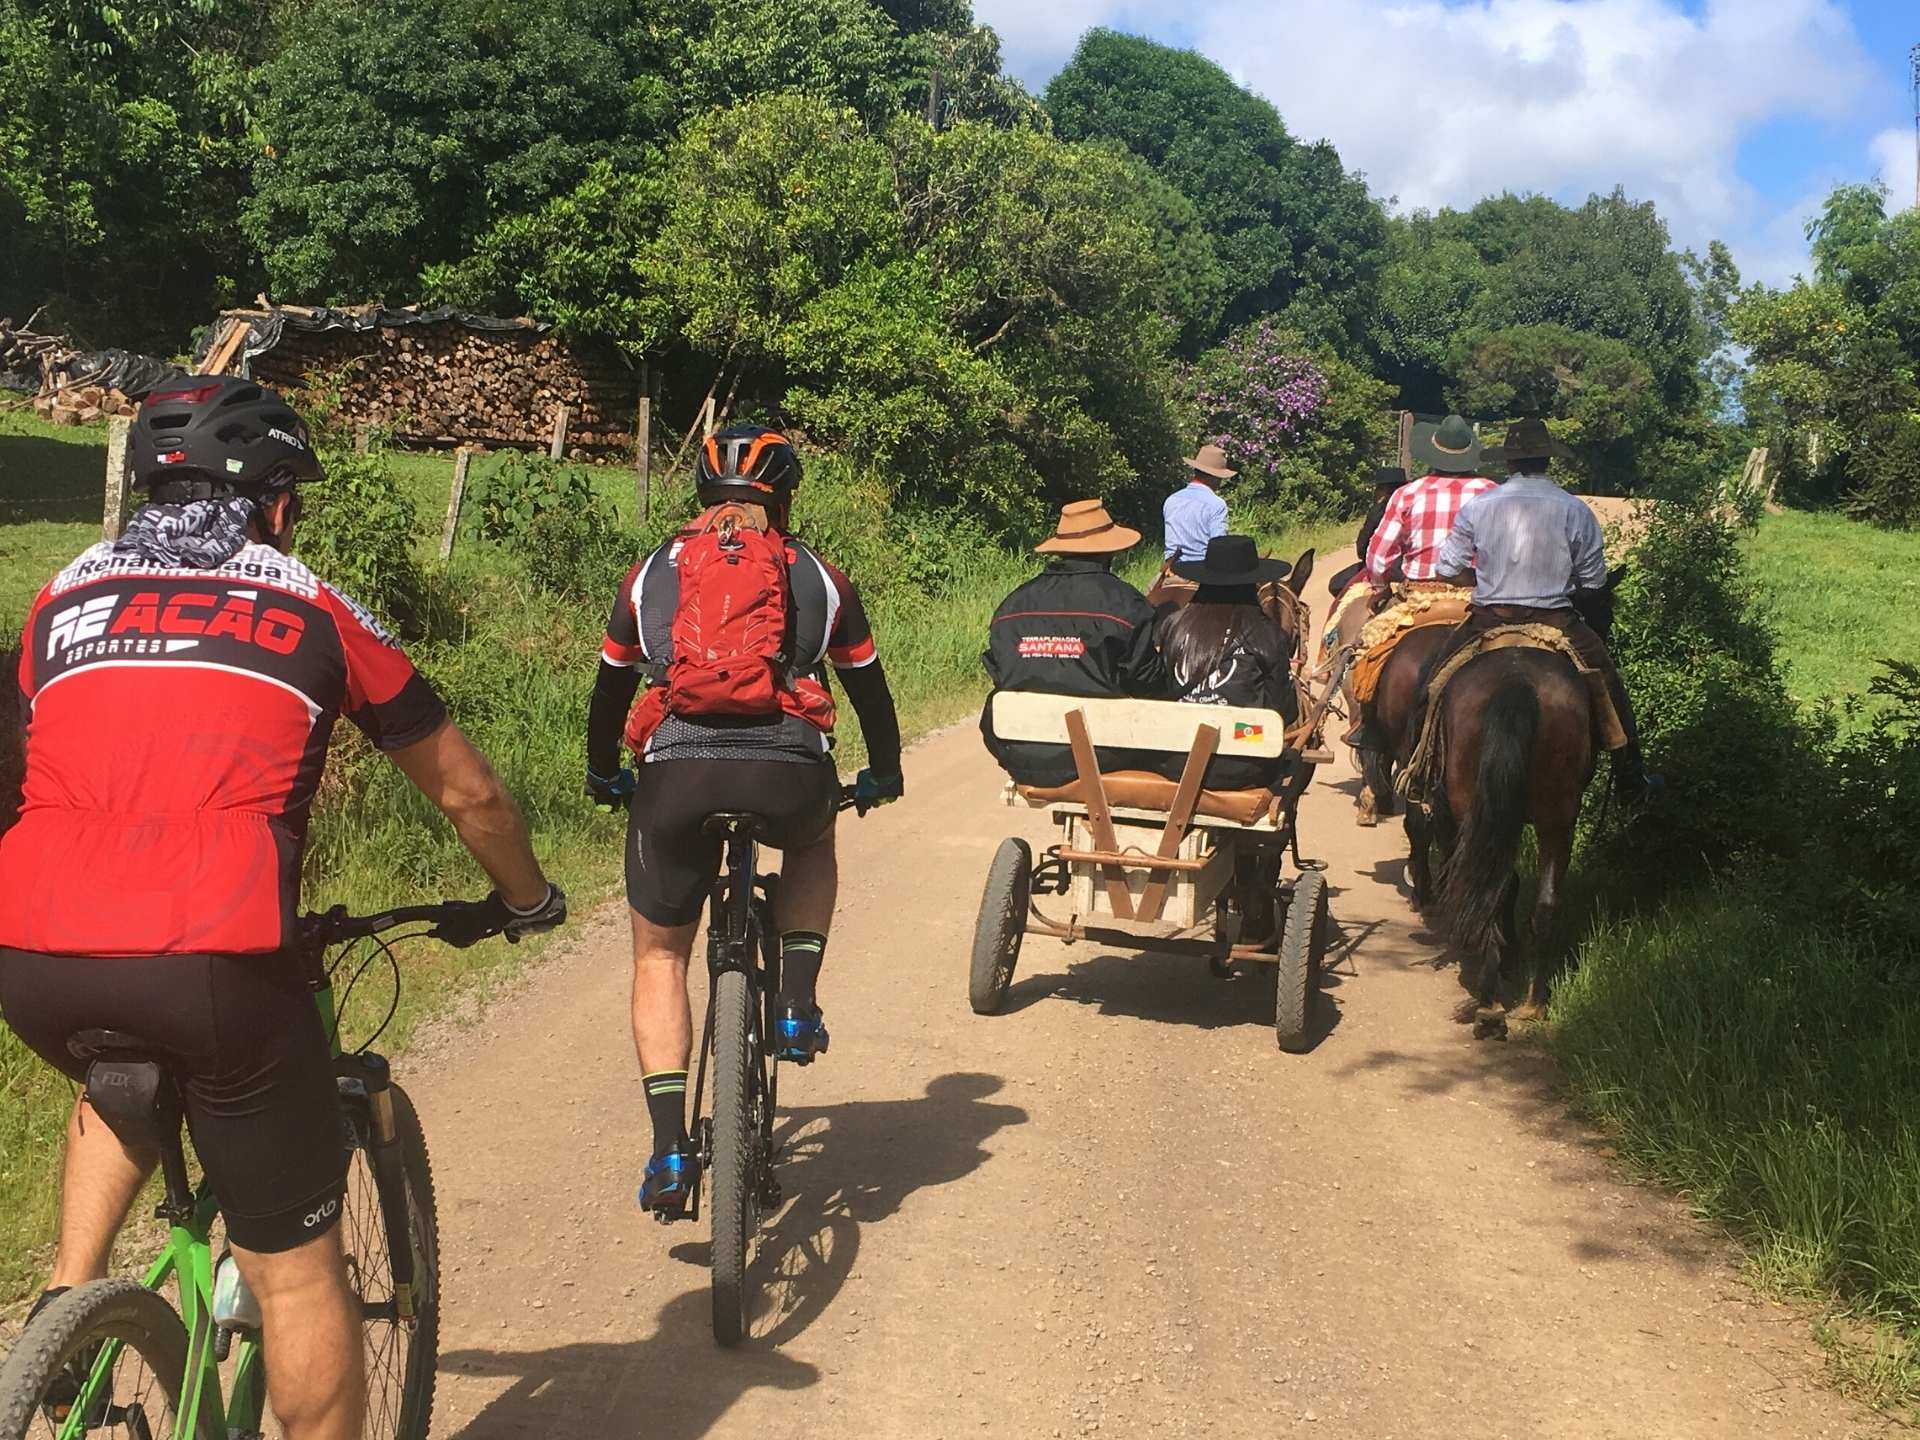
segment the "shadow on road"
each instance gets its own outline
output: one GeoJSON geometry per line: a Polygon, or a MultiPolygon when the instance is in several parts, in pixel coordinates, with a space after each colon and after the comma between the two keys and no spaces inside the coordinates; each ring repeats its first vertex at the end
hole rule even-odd
{"type": "MultiPolygon", "coordinates": [[[[463,1440],[554,1434],[631,1435],[653,1440],[693,1440],[708,1433],[740,1397],[755,1389],[800,1390],[820,1381],[817,1367],[781,1354],[777,1346],[801,1334],[830,1307],[854,1268],[864,1226],[888,1219],[917,1191],[953,1183],[990,1158],[983,1143],[999,1130],[1028,1120],[1024,1108],[987,1101],[1005,1085],[997,1076],[962,1072],[934,1078],[920,1098],[795,1108],[782,1116],[780,1178],[791,1200],[769,1228],[764,1228],[753,1264],[763,1305],[748,1342],[734,1351],[719,1350],[711,1339],[709,1291],[703,1279],[661,1307],[651,1335],[638,1340],[575,1343],[538,1351],[465,1350],[442,1355],[443,1370],[467,1376],[511,1378],[512,1383],[456,1434],[463,1440]]],[[[705,1261],[705,1241],[675,1248],[676,1258],[705,1261]]]]}

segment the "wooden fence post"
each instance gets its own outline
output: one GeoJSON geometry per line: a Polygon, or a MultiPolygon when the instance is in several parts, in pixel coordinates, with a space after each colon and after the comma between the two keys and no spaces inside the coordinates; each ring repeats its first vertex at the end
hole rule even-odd
{"type": "Polygon", "coordinates": [[[650,517],[651,423],[652,406],[650,365],[643,359],[641,392],[637,404],[635,431],[638,499],[641,518],[644,524],[650,517]]]}
{"type": "Polygon", "coordinates": [[[110,541],[117,540],[122,533],[128,516],[128,449],[131,421],[128,417],[117,416],[110,419],[106,461],[103,522],[103,536],[110,541]]]}
{"type": "Polygon", "coordinates": [[[702,417],[703,437],[708,439],[714,434],[717,427],[715,416],[715,396],[710,392],[705,401],[702,417]]]}
{"type": "Polygon", "coordinates": [[[453,479],[440,549],[440,558],[444,562],[450,559],[454,546],[474,447],[462,445],[456,449],[453,479]]]}
{"type": "Polygon", "coordinates": [[[1402,411],[1399,416],[1398,439],[1399,463],[1410,479],[1415,478],[1411,453],[1411,441],[1415,422],[1413,413],[1409,411],[1402,411]]]}
{"type": "Polygon", "coordinates": [[[554,419],[549,451],[550,458],[557,461],[563,458],[565,443],[570,416],[570,407],[562,405],[557,408],[554,419]]]}

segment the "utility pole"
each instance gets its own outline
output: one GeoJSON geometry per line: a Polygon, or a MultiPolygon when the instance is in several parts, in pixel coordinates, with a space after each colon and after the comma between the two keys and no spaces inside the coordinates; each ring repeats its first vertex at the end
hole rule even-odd
{"type": "Polygon", "coordinates": [[[1909,53],[1911,86],[1914,100],[1915,128],[1915,206],[1920,209],[1920,44],[1914,44],[1909,53]]]}

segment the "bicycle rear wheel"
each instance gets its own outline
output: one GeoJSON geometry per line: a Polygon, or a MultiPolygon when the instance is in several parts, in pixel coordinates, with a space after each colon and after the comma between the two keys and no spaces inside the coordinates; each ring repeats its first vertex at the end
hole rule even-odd
{"type": "Polygon", "coordinates": [[[403,1226],[392,1227],[409,1237],[414,1260],[416,1311],[410,1322],[397,1314],[387,1220],[373,1166],[369,1120],[363,1108],[354,1118],[355,1145],[350,1158],[347,1190],[340,1224],[350,1283],[359,1298],[363,1316],[368,1407],[363,1433],[367,1440],[425,1440],[430,1425],[436,1381],[438,1341],[437,1218],[433,1180],[424,1134],[416,1112],[402,1087],[390,1085],[405,1213],[403,1226]]]}
{"type": "Polygon", "coordinates": [[[759,1120],[758,1066],[753,1046],[754,998],[748,976],[737,970],[722,970],[714,979],[714,1077],[711,1204],[712,1322],[716,1342],[724,1346],[736,1345],[748,1330],[751,1300],[746,1275],[756,1218],[759,1120]]]}
{"type": "Polygon", "coordinates": [[[50,1440],[62,1432],[103,1344],[116,1341],[120,1347],[110,1371],[88,1401],[82,1429],[89,1437],[126,1437],[130,1440],[171,1440],[175,1433],[186,1360],[187,1337],[176,1312],[162,1297],[129,1279],[98,1281],[73,1289],[33,1321],[0,1369],[0,1440],[50,1440]]]}

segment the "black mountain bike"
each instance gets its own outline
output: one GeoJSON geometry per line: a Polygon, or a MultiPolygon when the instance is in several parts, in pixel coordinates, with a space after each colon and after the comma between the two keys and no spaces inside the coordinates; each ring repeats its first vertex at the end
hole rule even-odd
{"type": "MultiPolygon", "coordinates": [[[[213,1233],[220,1206],[208,1183],[191,1184],[184,1153],[180,1091],[163,1055],[136,1035],[90,1029],[71,1038],[70,1048],[88,1062],[87,1097],[116,1134],[159,1147],[165,1194],[155,1213],[170,1224],[168,1243],[141,1279],[108,1279],[75,1287],[33,1319],[0,1369],[0,1440],[110,1435],[145,1440],[176,1436],[254,1437],[262,1434],[268,1402],[258,1319],[222,1317],[215,1297],[225,1258],[216,1254],[213,1233]],[[170,1280],[178,1297],[178,1310],[161,1293],[170,1280]]],[[[340,1227],[351,1284],[363,1314],[368,1395],[367,1440],[426,1440],[436,1380],[438,1337],[438,1233],[432,1174],[419,1118],[382,1056],[369,1049],[396,1012],[400,986],[392,940],[424,935],[463,947],[500,931],[473,902],[446,902],[354,918],[342,907],[302,918],[302,941],[315,998],[336,1058],[343,1142],[351,1153],[340,1227]],[[341,1049],[338,1017],[362,977],[381,959],[393,967],[393,1003],[371,1037],[354,1052],[341,1049]]]]}
{"type": "MultiPolygon", "coordinates": [[[[753,814],[729,812],[709,816],[704,830],[725,839],[725,862],[712,890],[708,937],[709,999],[691,1112],[699,1118],[710,1059],[714,1072],[712,1116],[695,1119],[692,1136],[703,1175],[711,1181],[712,1326],[717,1343],[732,1347],[744,1337],[752,1315],[748,1265],[760,1220],[779,1206],[784,1196],[773,1169],[777,1158],[774,1134],[779,1064],[767,1040],[774,1032],[780,982],[781,946],[772,915],[780,877],[756,873],[758,844],[764,839],[764,822],[753,814]]],[[[844,790],[837,806],[864,814],[868,806],[844,790]]],[[[692,1196],[687,1218],[698,1219],[698,1193],[692,1196]]]]}

